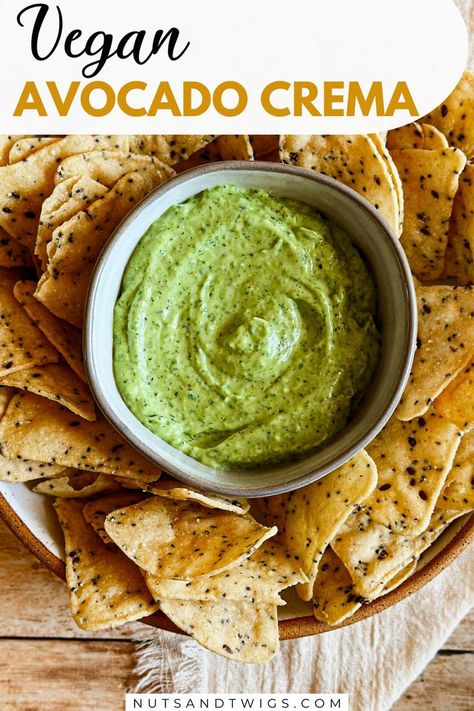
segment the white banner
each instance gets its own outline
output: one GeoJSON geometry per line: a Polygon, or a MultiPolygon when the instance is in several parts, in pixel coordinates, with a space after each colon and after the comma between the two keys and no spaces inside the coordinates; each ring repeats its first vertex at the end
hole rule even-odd
{"type": "Polygon", "coordinates": [[[153,709],[157,711],[350,711],[348,694],[332,694],[323,694],[126,694],[126,711],[133,711],[153,709]]]}
{"type": "Polygon", "coordinates": [[[453,0],[263,0],[239,0],[238,4],[216,0],[60,0],[32,3],[27,0],[0,0],[1,131],[14,134],[45,133],[376,133],[408,122],[439,105],[455,86],[465,66],[468,44],[466,28],[453,0]]]}

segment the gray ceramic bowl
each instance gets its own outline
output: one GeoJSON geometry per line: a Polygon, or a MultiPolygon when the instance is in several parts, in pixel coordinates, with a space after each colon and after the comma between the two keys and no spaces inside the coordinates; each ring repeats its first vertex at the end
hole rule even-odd
{"type": "Polygon", "coordinates": [[[259,162],[225,162],[197,168],[177,176],[153,192],[130,213],[117,229],[100,256],[92,278],[86,310],[85,329],[85,363],[91,387],[98,404],[106,417],[127,440],[154,463],[180,480],[200,488],[234,496],[255,497],[289,491],[310,483],[339,467],[374,438],[394,411],[408,378],[416,343],[416,303],[413,284],[408,264],[398,240],[375,208],[352,190],[329,178],[315,172],[278,164],[259,162]],[[301,460],[282,465],[254,470],[220,470],[206,466],[177,450],[149,431],[131,412],[122,399],[115,383],[112,364],[113,352],[112,324],[114,306],[120,289],[123,272],[136,245],[149,226],[172,205],[182,202],[205,189],[222,184],[234,184],[247,188],[263,188],[281,196],[300,200],[319,210],[348,233],[370,265],[378,289],[380,322],[382,327],[382,355],[378,370],[370,388],[346,428],[325,447],[301,460]]]}

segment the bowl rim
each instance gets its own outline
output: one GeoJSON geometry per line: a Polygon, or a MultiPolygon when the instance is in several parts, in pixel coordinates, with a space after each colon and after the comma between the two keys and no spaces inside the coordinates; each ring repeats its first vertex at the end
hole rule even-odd
{"type": "MultiPolygon", "coordinates": [[[[396,589],[363,606],[352,616],[335,626],[330,626],[318,621],[312,616],[304,616],[279,621],[279,636],[282,641],[321,634],[346,627],[373,616],[395,605],[418,591],[449,566],[474,540],[474,512],[469,517],[462,527],[446,545],[420,570],[414,573],[396,589]]],[[[48,569],[65,582],[65,563],[48,549],[31,531],[4,496],[0,493],[0,518],[27,549],[48,569]]],[[[152,615],[137,621],[155,628],[186,635],[159,610],[152,615]]]]}
{"type": "MultiPolygon", "coordinates": [[[[261,161],[223,161],[190,169],[174,176],[156,188],[134,207],[116,228],[104,247],[95,265],[90,282],[86,302],[83,335],[83,350],[86,373],[93,396],[104,416],[126,441],[155,465],[184,482],[203,490],[202,480],[196,475],[181,471],[179,467],[169,464],[162,453],[144,443],[138,434],[122,420],[106,396],[95,368],[93,328],[94,311],[97,307],[95,295],[105,266],[124,232],[128,231],[140,214],[169,191],[194,178],[216,173],[231,171],[247,171],[288,175],[305,178],[341,193],[364,209],[377,223],[389,241],[401,275],[406,306],[406,329],[407,347],[397,384],[379,416],[372,424],[366,433],[333,457],[331,461],[319,466],[315,465],[309,472],[301,474],[290,480],[275,484],[256,486],[250,491],[245,485],[235,486],[220,482],[206,483],[206,489],[226,496],[252,498],[286,493],[309,484],[328,474],[344,464],[376,437],[396,409],[408,380],[416,348],[417,322],[416,297],[413,278],[407,258],[399,240],[379,211],[355,191],[330,177],[312,170],[280,163],[261,161]]],[[[200,466],[215,472],[216,470],[188,457],[200,466]]],[[[169,445],[181,456],[181,451],[169,445]]],[[[310,454],[301,461],[315,455],[310,454]]]]}

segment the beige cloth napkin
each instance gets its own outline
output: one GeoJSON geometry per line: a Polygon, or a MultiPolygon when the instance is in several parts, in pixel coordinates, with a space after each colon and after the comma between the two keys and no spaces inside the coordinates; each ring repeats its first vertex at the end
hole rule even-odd
{"type": "Polygon", "coordinates": [[[332,692],[349,693],[351,711],[387,711],[426,666],[469,610],[474,603],[474,546],[471,546],[447,569],[419,591],[397,605],[358,624],[316,636],[282,643],[280,652],[272,662],[264,665],[244,665],[224,659],[204,650],[188,638],[157,630],[150,641],[139,644],[136,651],[138,684],[134,692],[179,693],[327,693],[332,692]]]}

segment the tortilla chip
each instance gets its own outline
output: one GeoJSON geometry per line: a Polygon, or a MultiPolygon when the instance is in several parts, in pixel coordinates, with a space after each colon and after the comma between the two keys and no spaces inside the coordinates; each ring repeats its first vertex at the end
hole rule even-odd
{"type": "Polygon", "coordinates": [[[407,422],[402,422],[394,416],[374,440],[368,445],[367,450],[377,466],[378,476],[378,484],[372,495],[365,500],[364,505],[371,508],[371,516],[374,521],[391,528],[394,532],[414,536],[418,535],[427,528],[437,500],[452,466],[460,440],[461,434],[457,427],[439,415],[431,408],[425,415],[407,422]]]}
{"type": "Polygon", "coordinates": [[[8,163],[12,164],[24,160],[38,150],[59,140],[60,137],[56,136],[33,136],[29,137],[22,137],[10,148],[8,163]]]}
{"type": "Polygon", "coordinates": [[[223,601],[181,601],[163,600],[160,606],[165,615],[176,625],[187,633],[201,645],[212,652],[236,661],[250,663],[264,663],[270,661],[279,649],[279,640],[277,610],[276,606],[270,604],[257,606],[247,602],[223,601]]]}
{"type": "Polygon", "coordinates": [[[371,599],[379,593],[381,586],[385,587],[390,579],[422,554],[441,534],[451,522],[462,514],[454,511],[434,511],[428,528],[418,536],[405,536],[399,535],[389,528],[375,522],[368,507],[363,506],[360,510],[351,515],[331,543],[333,550],[348,569],[354,585],[354,593],[366,599],[371,599]]]}
{"type": "Polygon", "coordinates": [[[432,402],[468,364],[474,351],[474,289],[469,287],[432,286],[425,287],[417,287],[418,319],[418,332],[417,347],[408,383],[396,413],[400,420],[408,420],[424,414],[432,402]]]}
{"type": "Polygon", "coordinates": [[[59,163],[70,156],[94,150],[117,150],[125,152],[149,154],[170,165],[187,157],[210,141],[213,136],[157,136],[153,135],[117,136],[70,135],[35,152],[25,160],[0,169],[0,225],[6,232],[34,251],[37,230],[43,199],[53,192],[55,175],[59,163]]]}
{"type": "Polygon", "coordinates": [[[82,326],[84,308],[91,275],[97,258],[112,232],[133,207],[154,188],[169,177],[169,169],[154,166],[148,171],[137,172],[125,175],[105,196],[95,202],[85,211],[80,212],[56,229],[47,250],[49,259],[47,271],[43,275],[34,296],[57,316],[78,327],[82,326]]]}
{"type": "Polygon", "coordinates": [[[27,136],[17,135],[0,135],[0,166],[4,166],[8,164],[10,151],[17,141],[23,138],[28,138],[27,136]]]}
{"type": "Polygon", "coordinates": [[[10,237],[4,230],[0,228],[0,267],[4,267],[8,268],[15,267],[31,267],[33,263],[31,255],[28,249],[19,244],[15,239],[10,237]]]}
{"type": "Polygon", "coordinates": [[[474,510],[474,429],[463,436],[454,461],[453,466],[449,474],[436,506],[437,509],[443,509],[454,510],[462,512],[469,512],[474,510]]]}
{"type": "Polygon", "coordinates": [[[298,586],[297,591],[303,600],[311,600],[320,560],[327,546],[354,507],[366,499],[377,484],[377,471],[374,463],[364,449],[343,466],[319,480],[298,490],[264,499],[263,505],[269,524],[277,526],[289,551],[299,562],[309,582],[298,586]]]}
{"type": "Polygon", "coordinates": [[[3,377],[0,382],[4,385],[31,392],[59,403],[65,406],[72,412],[89,421],[95,421],[96,415],[94,401],[88,387],[83,383],[69,366],[61,364],[48,364],[32,368],[26,369],[3,377]]]}
{"type": "Polygon", "coordinates": [[[437,412],[453,423],[462,430],[466,431],[471,430],[474,426],[474,361],[471,362],[448,386],[439,396],[435,401],[435,407],[437,412]]]}
{"type": "Polygon", "coordinates": [[[145,484],[143,482],[126,479],[121,482],[125,487],[136,488],[164,497],[177,500],[187,500],[194,501],[205,507],[230,511],[239,514],[243,514],[247,513],[250,507],[249,503],[246,499],[232,498],[227,497],[211,492],[185,487],[177,481],[166,479],[145,484]]]}
{"type": "Polygon", "coordinates": [[[23,307],[31,319],[40,329],[49,341],[57,350],[71,368],[82,381],[88,383],[84,367],[82,351],[82,335],[80,331],[54,315],[33,296],[36,289],[36,283],[31,281],[20,281],[15,284],[14,289],[15,297],[23,307]]]}
{"type": "Polygon", "coordinates": [[[423,143],[422,147],[426,150],[435,150],[444,149],[449,147],[449,143],[445,135],[435,127],[429,124],[422,124],[423,139],[423,143]]]}
{"type": "Polygon", "coordinates": [[[143,494],[122,490],[122,491],[98,498],[86,504],[83,509],[83,514],[85,519],[106,544],[113,544],[113,542],[105,530],[104,525],[105,519],[107,515],[118,509],[130,506],[143,500],[143,494]]]}
{"type": "Polygon", "coordinates": [[[155,599],[208,601],[224,599],[237,601],[242,600],[258,604],[267,603],[282,605],[286,604],[279,594],[281,590],[305,581],[306,579],[300,568],[298,561],[291,557],[287,550],[277,537],[267,541],[251,556],[238,565],[211,577],[198,578],[188,581],[164,579],[147,573],[145,579],[149,589],[155,599]]]}
{"type": "Polygon", "coordinates": [[[316,619],[331,626],[339,624],[352,615],[361,607],[364,599],[354,593],[352,579],[348,571],[329,545],[325,551],[321,560],[313,592],[313,611],[316,619]]]}
{"type": "Polygon", "coordinates": [[[55,178],[56,185],[60,185],[62,181],[69,181],[75,179],[79,176],[91,180],[95,183],[109,189],[113,188],[120,179],[127,174],[144,172],[148,174],[152,171],[157,171],[165,178],[172,177],[174,172],[170,167],[153,156],[143,155],[106,150],[97,150],[74,155],[63,160],[58,168],[55,178]]]}
{"type": "Polygon", "coordinates": [[[249,137],[255,158],[259,158],[268,154],[274,151],[278,151],[280,135],[250,135],[249,137]]]}
{"type": "Polygon", "coordinates": [[[458,284],[468,284],[474,282],[474,163],[468,163],[461,176],[457,193],[454,200],[448,236],[448,246],[444,276],[457,279],[458,284]]]}
{"type": "Polygon", "coordinates": [[[89,422],[77,416],[72,415],[66,408],[52,401],[30,393],[20,393],[13,398],[0,424],[0,443],[4,455],[13,459],[20,457],[26,459],[38,460],[73,468],[149,481],[153,481],[159,477],[160,471],[141,455],[128,445],[103,417],[99,416],[95,422],[89,422]]]}
{"type": "Polygon", "coordinates": [[[474,156],[474,74],[466,70],[460,81],[449,97],[436,109],[426,116],[426,121],[441,130],[451,145],[461,149],[470,158],[474,156]]]}
{"type": "Polygon", "coordinates": [[[195,503],[174,501],[160,497],[152,497],[136,505],[115,511],[105,519],[105,530],[115,543],[144,570],[160,577],[186,580],[203,575],[213,575],[239,564],[253,553],[263,542],[277,533],[277,528],[268,528],[257,523],[249,514],[239,515],[219,510],[207,509],[195,503]]]}
{"type": "Polygon", "coordinates": [[[0,385],[0,420],[1,420],[6,411],[11,400],[15,393],[14,389],[6,387],[0,385]]]}
{"type": "Polygon", "coordinates": [[[413,123],[388,132],[387,147],[390,151],[401,149],[416,149],[435,150],[448,148],[449,144],[444,134],[435,127],[429,124],[413,123]]]}
{"type": "Polygon", "coordinates": [[[30,319],[14,296],[13,289],[17,276],[7,270],[0,270],[0,378],[14,372],[40,365],[58,362],[59,354],[30,319]]]}
{"type": "Polygon", "coordinates": [[[396,166],[380,134],[371,134],[370,137],[385,163],[392,180],[395,189],[398,207],[398,225],[395,231],[396,235],[400,237],[403,231],[404,209],[404,201],[403,186],[396,166]]]}
{"type": "Polygon", "coordinates": [[[453,203],[459,184],[459,178],[466,164],[466,159],[463,153],[457,149],[449,148],[440,150],[425,150],[415,149],[393,150],[391,154],[400,174],[403,186],[405,206],[404,226],[401,241],[413,271],[420,280],[431,280],[439,278],[443,271],[448,241],[449,222],[453,208],[453,203]]]}
{"type": "Polygon", "coordinates": [[[44,271],[46,270],[48,259],[47,248],[52,239],[55,230],[79,212],[86,210],[94,202],[107,194],[108,188],[87,176],[76,177],[65,179],[57,185],[50,196],[43,202],[38,228],[35,247],[35,253],[41,262],[44,271]]]}
{"type": "Polygon", "coordinates": [[[331,136],[321,136],[311,135],[295,136],[287,135],[280,138],[280,156],[283,163],[309,168],[329,176],[348,186],[364,197],[378,210],[395,232],[399,229],[399,206],[393,181],[386,164],[371,138],[365,135],[331,136]]]}
{"type": "Polygon", "coordinates": [[[210,143],[187,159],[180,162],[175,166],[176,171],[180,173],[204,164],[229,160],[254,160],[254,155],[252,146],[248,135],[238,135],[224,136],[217,137],[210,143]]]}
{"type": "Polygon", "coordinates": [[[81,629],[94,630],[115,627],[126,622],[137,620],[149,615],[158,609],[158,605],[153,601],[138,568],[115,547],[105,545],[85,520],[82,514],[82,502],[65,499],[56,499],[54,504],[65,539],[66,578],[69,589],[71,610],[74,621],[81,629]]]}
{"type": "Polygon", "coordinates": [[[62,498],[85,498],[93,496],[103,492],[118,490],[120,486],[114,478],[104,474],[89,472],[75,471],[67,476],[51,479],[37,484],[32,488],[35,493],[62,498]]]}
{"type": "Polygon", "coordinates": [[[0,455],[0,481],[16,483],[21,483],[41,479],[47,479],[63,475],[71,470],[60,465],[27,460],[19,458],[9,459],[4,456],[0,455]]]}

